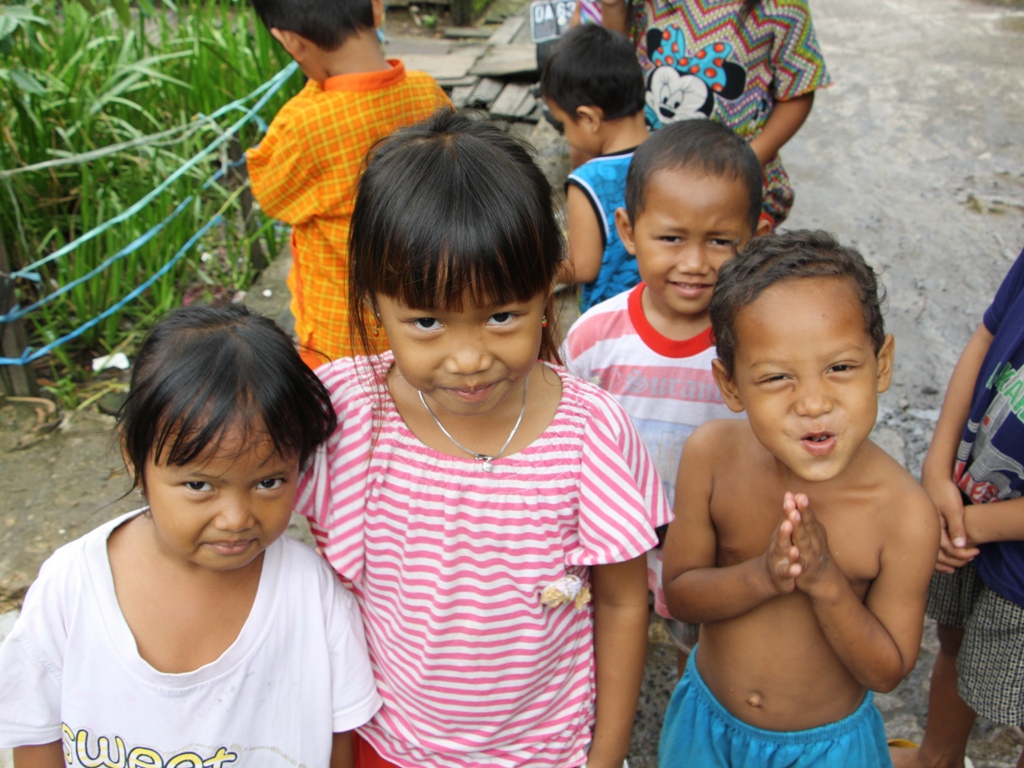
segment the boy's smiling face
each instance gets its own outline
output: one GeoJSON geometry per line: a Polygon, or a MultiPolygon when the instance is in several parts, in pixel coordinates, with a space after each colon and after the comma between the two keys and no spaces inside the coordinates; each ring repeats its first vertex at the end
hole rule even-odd
{"type": "Polygon", "coordinates": [[[734,325],[736,343],[733,374],[729,376],[718,359],[713,370],[727,404],[735,411],[746,411],[754,434],[775,459],[804,481],[821,481],[836,478],[850,465],[872,430],[877,416],[877,395],[888,388],[892,372],[894,346],[891,334],[886,337],[881,349],[876,353],[852,279],[841,277],[813,277],[784,280],[765,289],[758,298],[738,311],[734,325]]]}
{"type": "Polygon", "coordinates": [[[683,339],[697,335],[710,325],[708,309],[720,266],[752,237],[749,219],[749,193],[742,179],[709,175],[701,171],[685,169],[658,170],[651,175],[644,190],[644,206],[631,224],[624,208],[616,211],[616,224],[625,248],[636,256],[640,275],[646,286],[642,298],[645,315],[657,330],[670,338],[683,339]]]}

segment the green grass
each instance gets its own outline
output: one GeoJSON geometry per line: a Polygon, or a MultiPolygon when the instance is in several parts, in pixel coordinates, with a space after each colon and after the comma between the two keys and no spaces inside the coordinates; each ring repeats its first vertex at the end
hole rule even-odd
{"type": "MultiPolygon", "coordinates": [[[[107,8],[98,0],[68,0],[61,5],[32,1],[24,5],[6,5],[0,0],[0,171],[70,157],[184,126],[177,134],[84,162],[0,178],[0,229],[14,270],[25,267],[121,212],[143,197],[242,115],[238,110],[213,123],[195,119],[253,91],[290,61],[245,5],[227,0],[195,0],[187,5],[155,8],[147,1],[129,9],[126,0],[115,0],[107,8]]],[[[195,200],[150,243],[26,318],[34,347],[59,337],[106,309],[159,268],[211,216],[224,207],[226,221],[146,293],[78,339],[54,351],[52,362],[61,374],[84,378],[90,357],[129,346],[155,317],[180,303],[185,292],[223,294],[247,288],[256,273],[248,255],[254,239],[261,238],[273,254],[280,244],[270,221],[247,227],[242,221],[237,190],[226,184],[200,191],[201,184],[229,159],[227,147],[200,163],[140,213],[40,269],[41,281],[20,280],[16,287],[23,306],[85,274],[167,216],[179,202],[195,194],[195,200]]],[[[261,111],[267,122],[302,83],[296,76],[261,111]]],[[[236,152],[259,141],[257,125],[244,126],[236,152]]]]}

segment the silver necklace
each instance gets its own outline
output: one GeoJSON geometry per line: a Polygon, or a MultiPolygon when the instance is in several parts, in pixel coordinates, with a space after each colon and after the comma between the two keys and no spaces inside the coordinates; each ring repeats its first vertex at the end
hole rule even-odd
{"type": "Polygon", "coordinates": [[[482,454],[467,448],[454,438],[442,424],[427,403],[422,391],[418,391],[419,399],[440,430],[453,444],[476,460],[481,461],[483,470],[487,472],[493,472],[493,461],[501,457],[515,436],[524,417],[527,403],[528,377],[524,382],[524,390],[522,406],[516,422],[506,440],[499,451],[493,455],[482,454]]]}

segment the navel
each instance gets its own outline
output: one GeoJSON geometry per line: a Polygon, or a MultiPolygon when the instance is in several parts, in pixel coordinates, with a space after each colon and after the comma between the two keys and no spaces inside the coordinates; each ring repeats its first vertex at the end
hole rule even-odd
{"type": "Polygon", "coordinates": [[[750,706],[756,708],[762,707],[763,703],[763,697],[759,692],[755,691],[750,694],[746,700],[746,703],[750,706]]]}

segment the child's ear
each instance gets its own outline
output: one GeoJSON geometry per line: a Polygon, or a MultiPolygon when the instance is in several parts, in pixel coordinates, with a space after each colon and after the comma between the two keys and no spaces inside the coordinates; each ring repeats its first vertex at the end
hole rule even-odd
{"type": "Polygon", "coordinates": [[[604,121],[604,114],[600,107],[585,105],[577,107],[575,117],[578,124],[585,130],[593,134],[599,131],[604,121]]]}
{"type": "Polygon", "coordinates": [[[877,366],[878,370],[877,379],[877,392],[880,393],[886,392],[890,385],[894,366],[894,350],[895,344],[893,334],[887,334],[884,339],[883,343],[877,354],[877,366]]]}
{"type": "Polygon", "coordinates": [[[288,30],[282,30],[276,27],[269,30],[271,34],[285,49],[287,53],[301,65],[306,57],[308,43],[303,37],[292,31],[288,30]]]}
{"type": "Polygon", "coordinates": [[[760,237],[766,235],[771,234],[773,226],[771,221],[768,218],[760,217],[754,233],[754,237],[760,237]]]}
{"type": "Polygon", "coordinates": [[[745,410],[744,406],[739,396],[738,389],[734,380],[727,372],[724,365],[721,360],[716,358],[712,362],[713,374],[725,402],[728,408],[735,413],[739,413],[745,410]]]}
{"type": "Polygon", "coordinates": [[[629,254],[635,257],[636,255],[633,226],[627,211],[624,207],[618,207],[615,212],[615,223],[621,242],[629,254]]]}
{"type": "Polygon", "coordinates": [[[384,4],[383,0],[371,0],[374,25],[374,29],[380,29],[382,26],[384,18],[384,4]]]}

